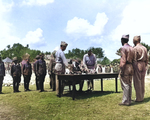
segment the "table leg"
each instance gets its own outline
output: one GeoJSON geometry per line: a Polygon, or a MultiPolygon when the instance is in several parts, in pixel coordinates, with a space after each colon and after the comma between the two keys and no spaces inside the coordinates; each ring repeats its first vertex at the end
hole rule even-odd
{"type": "Polygon", "coordinates": [[[72,84],[73,86],[72,97],[73,101],[75,98],[75,94],[76,90],[75,85],[75,81],[73,80],[72,84]]]}
{"type": "Polygon", "coordinates": [[[116,88],[116,94],[118,91],[118,81],[116,76],[115,80],[116,88]]]}
{"type": "Polygon", "coordinates": [[[59,97],[61,97],[62,91],[62,80],[59,80],[59,97]]]}
{"type": "Polygon", "coordinates": [[[103,91],[103,78],[101,78],[101,91],[103,91]]]}

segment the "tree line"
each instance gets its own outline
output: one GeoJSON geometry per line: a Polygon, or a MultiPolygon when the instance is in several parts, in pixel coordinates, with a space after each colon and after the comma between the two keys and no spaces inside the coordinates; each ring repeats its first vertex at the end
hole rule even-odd
{"type": "MultiPolygon", "coordinates": [[[[22,61],[23,57],[26,53],[30,54],[30,60],[33,61],[37,54],[38,56],[40,53],[44,53],[39,50],[34,50],[30,49],[28,44],[25,46],[23,46],[23,45],[19,43],[14,43],[12,47],[10,45],[6,45],[8,46],[3,50],[0,51],[0,52],[2,59],[6,59],[4,58],[9,57],[11,59],[13,59],[13,57],[17,57],[19,62],[22,61]]],[[[49,52],[45,52],[45,54],[52,54],[49,52]]]]}
{"type": "MultiPolygon", "coordinates": [[[[49,51],[43,52],[39,50],[36,50],[30,49],[28,44],[25,46],[21,45],[23,44],[18,43],[14,43],[12,47],[10,45],[6,45],[8,46],[3,50],[0,51],[0,52],[2,59],[6,59],[4,58],[9,57],[11,59],[13,59],[13,57],[17,57],[19,61],[22,61],[23,57],[23,55],[27,53],[30,54],[30,60],[33,61],[34,61],[35,57],[41,53],[44,53],[45,55],[49,55],[52,53],[49,51]]],[[[106,58],[108,57],[104,55],[104,50],[100,47],[94,48],[96,47],[91,47],[90,49],[91,49],[94,54],[95,54],[98,59],[98,64],[106,65],[118,63],[120,62],[120,59],[115,59],[112,61],[109,60],[109,58],[106,58]]],[[[84,55],[87,54],[88,50],[88,49],[86,50],[82,50],[78,48],[74,48],[76,49],[68,50],[68,53],[65,54],[65,55],[67,59],[77,59],[77,58],[81,60],[82,60],[84,55]]],[[[144,45],[147,49],[148,51],[150,50],[150,46],[148,44],[142,43],[140,44],[144,45]]],[[[120,55],[120,50],[119,48],[116,52],[117,55],[120,55]]]]}

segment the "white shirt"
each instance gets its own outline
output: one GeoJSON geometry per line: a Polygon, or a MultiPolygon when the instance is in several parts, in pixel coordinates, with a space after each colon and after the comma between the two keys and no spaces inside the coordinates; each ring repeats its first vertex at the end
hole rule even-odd
{"type": "Polygon", "coordinates": [[[56,63],[61,63],[66,65],[67,67],[68,65],[68,63],[65,56],[64,52],[60,49],[56,52],[55,57],[56,55],[56,63]]]}

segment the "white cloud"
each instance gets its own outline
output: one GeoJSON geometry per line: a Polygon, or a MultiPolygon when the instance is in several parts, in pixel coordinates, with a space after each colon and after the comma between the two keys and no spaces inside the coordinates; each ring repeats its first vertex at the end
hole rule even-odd
{"type": "Polygon", "coordinates": [[[14,2],[8,3],[1,1],[0,2],[0,15],[4,14],[5,12],[9,12],[14,5],[14,2]]]}
{"type": "Polygon", "coordinates": [[[22,4],[25,5],[30,5],[31,6],[36,5],[41,6],[42,5],[46,5],[50,3],[53,3],[55,1],[53,0],[24,0],[22,4]]]}
{"type": "Polygon", "coordinates": [[[99,44],[102,43],[103,39],[104,41],[103,36],[101,36],[99,37],[90,38],[90,41],[93,43],[99,44]]]}
{"type": "Polygon", "coordinates": [[[60,46],[58,46],[53,49],[57,51],[58,49],[59,51],[60,46]]]}
{"type": "Polygon", "coordinates": [[[123,17],[120,25],[118,25],[114,31],[113,31],[111,35],[113,40],[120,40],[120,39],[122,35],[122,34],[126,34],[126,33],[130,34],[130,43],[132,43],[132,40],[135,35],[139,35],[144,36],[142,37],[146,39],[142,42],[148,42],[150,37],[150,23],[149,25],[150,19],[149,13],[150,9],[150,1],[148,0],[133,0],[129,3],[130,4],[126,6],[123,12],[122,17],[123,17]]]}
{"type": "Polygon", "coordinates": [[[94,25],[92,25],[88,22],[89,21],[81,18],[79,18],[75,17],[67,22],[66,33],[68,34],[80,36],[92,36],[101,35],[103,31],[104,27],[108,20],[108,19],[105,13],[98,13],[96,17],[96,19],[94,23],[94,25]]]}
{"type": "Polygon", "coordinates": [[[43,31],[43,30],[39,28],[38,28],[34,31],[30,31],[27,33],[25,38],[23,38],[23,42],[25,42],[29,44],[34,44],[39,42],[43,42],[44,38],[43,37],[43,33],[42,35],[43,31]]]}
{"type": "Polygon", "coordinates": [[[9,3],[5,3],[1,1],[0,2],[0,10],[1,8],[0,13],[0,39],[1,43],[0,46],[0,50],[4,49],[8,44],[12,44],[19,41],[19,38],[16,37],[10,34],[12,34],[12,29],[14,29],[14,28],[13,24],[12,24],[8,22],[6,22],[8,21],[4,19],[7,14],[8,13],[10,12],[14,4],[13,2],[9,3]]]}

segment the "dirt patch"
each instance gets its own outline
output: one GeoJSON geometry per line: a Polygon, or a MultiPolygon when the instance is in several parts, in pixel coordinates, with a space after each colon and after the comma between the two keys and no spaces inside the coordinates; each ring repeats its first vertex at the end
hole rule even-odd
{"type": "Polygon", "coordinates": [[[15,109],[9,106],[3,105],[1,102],[0,104],[0,120],[20,120],[20,118],[18,117],[16,112],[15,109]]]}

